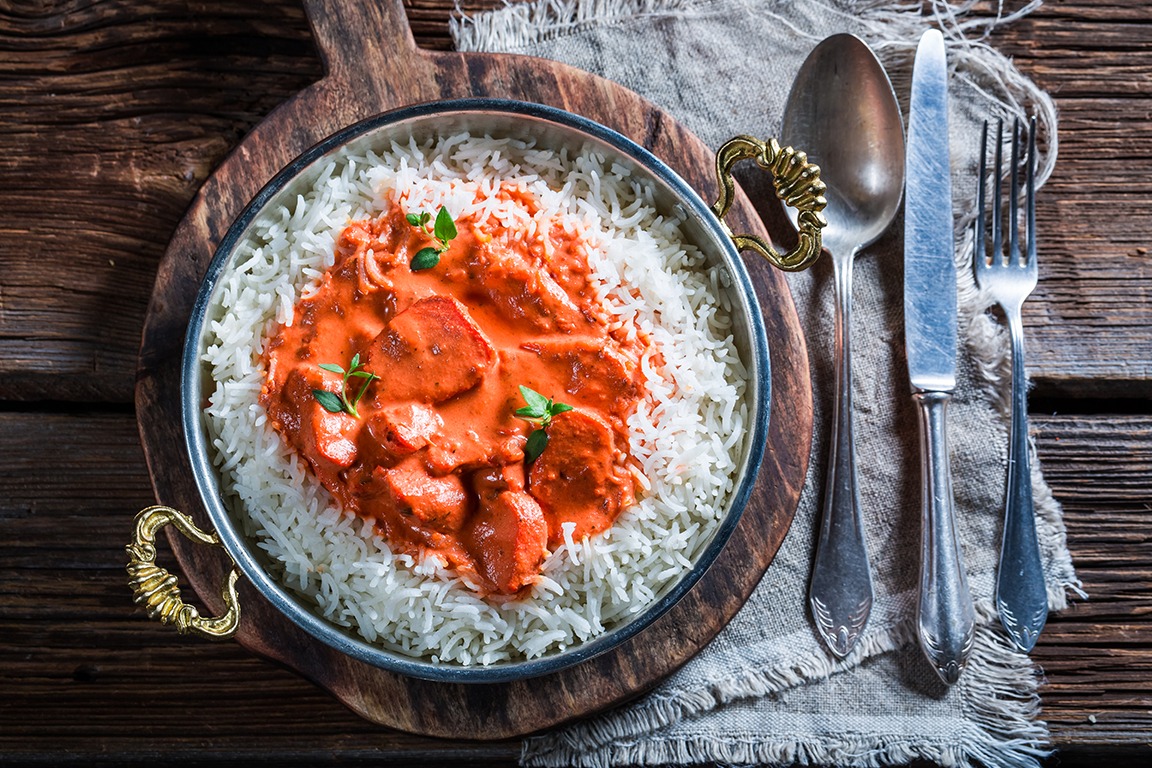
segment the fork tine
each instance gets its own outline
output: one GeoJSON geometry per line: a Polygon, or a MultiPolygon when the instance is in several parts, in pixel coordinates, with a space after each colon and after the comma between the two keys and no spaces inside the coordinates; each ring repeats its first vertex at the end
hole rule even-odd
{"type": "Polygon", "coordinates": [[[1034,115],[1030,120],[1029,131],[1027,161],[1026,191],[1027,263],[1029,268],[1036,269],[1037,265],[1035,209],[1035,176],[1036,154],[1036,119],[1034,115]]]}
{"type": "Polygon", "coordinates": [[[974,257],[977,270],[987,266],[987,248],[985,240],[985,188],[986,166],[986,154],[988,131],[988,121],[984,120],[981,140],[978,179],[977,214],[975,225],[974,248],[974,257]]]}
{"type": "Polygon", "coordinates": [[[998,120],[994,170],[993,171],[994,180],[993,184],[994,192],[992,203],[992,235],[993,239],[991,260],[993,264],[1002,261],[1002,214],[1001,210],[1002,194],[1002,135],[1003,123],[1002,119],[998,120]]]}
{"type": "Polygon", "coordinates": [[[1019,176],[1020,122],[1016,118],[1013,122],[1012,138],[1010,188],[1009,205],[1009,266],[1020,266],[1018,203],[1020,181],[1019,176]]]}

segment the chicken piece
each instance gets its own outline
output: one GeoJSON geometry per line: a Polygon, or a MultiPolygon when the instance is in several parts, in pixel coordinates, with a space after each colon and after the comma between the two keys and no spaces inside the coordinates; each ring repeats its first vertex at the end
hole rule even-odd
{"type": "Polygon", "coordinates": [[[500,593],[513,594],[532,582],[539,571],[547,551],[548,530],[546,520],[539,504],[528,493],[506,490],[490,496],[481,496],[480,508],[463,532],[462,539],[468,551],[476,560],[478,574],[500,593]]]}
{"type": "Polygon", "coordinates": [[[493,241],[470,250],[468,269],[477,289],[509,319],[514,320],[535,334],[553,332],[571,333],[591,327],[592,322],[548,272],[516,249],[493,241]]]}
{"type": "Polygon", "coordinates": [[[556,547],[563,541],[561,524],[568,522],[577,523],[573,533],[574,541],[599,533],[610,527],[623,507],[633,500],[634,484],[626,469],[616,463],[616,451],[612,429],[602,418],[588,411],[575,409],[554,416],[547,430],[548,444],[532,464],[528,476],[528,490],[544,510],[551,535],[549,543],[556,547]]]}
{"type": "Polygon", "coordinates": [[[428,468],[434,474],[440,475],[462,471],[467,471],[504,462],[507,452],[501,443],[469,429],[455,434],[449,439],[434,439],[429,446],[425,457],[428,468]]]}
{"type": "Polygon", "coordinates": [[[524,465],[520,461],[499,466],[488,467],[474,472],[471,479],[474,492],[482,499],[493,499],[501,492],[510,490],[521,492],[525,490],[526,478],[524,465]]]}
{"type": "Polygon", "coordinates": [[[394,464],[409,455],[429,445],[430,441],[443,426],[443,420],[435,410],[426,405],[416,403],[388,406],[375,413],[366,421],[367,433],[373,442],[369,450],[377,464],[394,464]]]}
{"type": "Polygon", "coordinates": [[[312,390],[325,390],[337,395],[340,391],[341,377],[310,364],[304,363],[294,367],[288,374],[278,396],[268,398],[266,404],[272,423],[304,457],[308,457],[318,477],[322,482],[331,481],[340,470],[351,466],[357,457],[356,434],[359,428],[357,421],[341,413],[329,413],[315,398],[312,390]]]}
{"type": "Polygon", "coordinates": [[[597,339],[575,337],[527,343],[521,349],[538,355],[545,363],[562,365],[567,372],[566,391],[623,419],[634,404],[639,388],[640,373],[636,363],[611,345],[597,339]]]}
{"type": "Polygon", "coordinates": [[[491,343],[460,302],[449,296],[434,296],[419,300],[393,317],[384,330],[370,343],[364,369],[381,377],[376,383],[377,398],[381,401],[404,399],[436,404],[476,387],[496,360],[496,354],[491,343]]]}
{"type": "Polygon", "coordinates": [[[416,529],[426,527],[447,533],[460,531],[468,514],[469,497],[459,476],[432,477],[420,467],[398,467],[387,469],[378,466],[373,472],[373,484],[376,488],[380,502],[389,510],[403,516],[416,518],[405,522],[416,529]]]}

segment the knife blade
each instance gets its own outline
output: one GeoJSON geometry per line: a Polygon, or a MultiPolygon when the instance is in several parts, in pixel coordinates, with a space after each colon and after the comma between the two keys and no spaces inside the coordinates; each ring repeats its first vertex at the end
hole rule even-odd
{"type": "Polygon", "coordinates": [[[914,61],[906,152],[904,300],[906,350],[909,376],[919,416],[922,479],[922,527],[918,637],[922,650],[941,679],[949,686],[957,681],[971,651],[974,638],[975,616],[960,550],[954,510],[947,441],[947,407],[956,384],[957,330],[957,295],[948,140],[947,66],[944,39],[938,30],[928,30],[920,39],[914,61]]]}

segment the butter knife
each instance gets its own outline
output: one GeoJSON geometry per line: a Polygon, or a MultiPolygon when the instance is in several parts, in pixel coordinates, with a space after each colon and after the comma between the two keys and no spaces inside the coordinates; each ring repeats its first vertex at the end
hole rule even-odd
{"type": "Polygon", "coordinates": [[[922,536],[917,634],[921,648],[941,679],[949,686],[957,681],[973,646],[975,618],[956,528],[947,439],[947,407],[956,384],[957,330],[957,296],[948,141],[947,73],[944,40],[939,30],[928,30],[919,41],[913,69],[906,156],[904,301],[906,353],[910,380],[919,416],[922,480],[922,536]]]}

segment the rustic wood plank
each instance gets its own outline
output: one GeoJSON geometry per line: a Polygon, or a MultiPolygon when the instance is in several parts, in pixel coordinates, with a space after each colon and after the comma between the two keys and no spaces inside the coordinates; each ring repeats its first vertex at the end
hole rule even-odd
{"type": "MultiPolygon", "coordinates": [[[[133,413],[0,412],[0,529],[6,542],[0,549],[0,723],[0,759],[7,764],[90,764],[101,757],[120,763],[191,762],[252,763],[275,754],[277,763],[308,766],[340,754],[342,762],[379,761],[382,754],[395,765],[427,765],[429,760],[451,760],[473,765],[513,765],[518,744],[449,742],[378,729],[302,678],[258,659],[234,643],[211,643],[185,637],[148,619],[131,601],[124,569],[133,513],[154,501],[133,413]]],[[[175,558],[162,540],[160,562],[175,569],[175,558]]]]}
{"type": "Polygon", "coordinates": [[[241,137],[279,103],[322,76],[306,20],[298,3],[276,1],[236,3],[220,0],[197,4],[119,1],[91,3],[36,3],[0,14],[0,131],[5,137],[0,160],[0,366],[0,399],[131,401],[141,328],[157,265],[173,229],[200,184],[241,137]]]}
{"type": "Polygon", "coordinates": [[[1047,416],[1035,414],[1032,423],[1045,476],[1062,505],[1075,565],[1089,599],[1074,599],[1069,609],[1051,619],[1032,655],[1045,671],[1046,683],[1042,689],[1043,713],[1067,766],[1070,755],[1092,766],[1122,745],[1146,762],[1152,755],[1152,660],[1147,651],[1152,641],[1152,531],[1147,522],[1152,506],[1152,417],[1140,415],[1047,416]]]}
{"type": "Polygon", "coordinates": [[[1025,308],[1029,372],[1042,395],[1152,397],[1152,304],[1147,299],[1152,280],[1152,206],[1149,202],[1152,189],[1152,63],[1145,54],[1147,41],[1152,38],[1152,8],[1138,0],[1111,2],[1081,0],[1046,4],[1026,18],[996,33],[990,41],[1054,98],[1060,114],[1060,145],[1057,170],[1036,199],[1041,282],[1025,308]]]}
{"type": "MultiPolygon", "coordinates": [[[[132,512],[153,501],[133,414],[88,412],[74,414],[28,411],[0,413],[0,527],[7,543],[0,550],[0,723],[0,752],[6,758],[87,761],[97,754],[128,761],[181,750],[186,759],[230,758],[301,763],[337,753],[342,759],[395,758],[402,764],[468,758],[482,765],[513,762],[517,742],[463,744],[416,737],[373,727],[300,677],[253,657],[237,645],[185,638],[148,620],[131,602],[122,565],[132,512]]],[[[1149,759],[1148,734],[1152,732],[1152,663],[1146,651],[1152,641],[1152,533],[1146,524],[1152,494],[1152,416],[1040,416],[1033,421],[1040,457],[1057,499],[1062,503],[1078,573],[1091,597],[1052,617],[1033,655],[1044,669],[1043,706],[1063,765],[1093,765],[1101,747],[1149,759]]],[[[168,552],[159,559],[172,567],[168,552]]]]}
{"type": "MultiPolygon", "coordinates": [[[[301,7],[292,0],[262,0],[238,4],[215,0],[191,8],[178,2],[109,0],[80,4],[46,2],[22,7],[20,13],[0,13],[0,129],[6,137],[0,163],[0,331],[0,398],[130,401],[139,332],[157,262],[173,227],[201,182],[245,133],[280,103],[323,75],[301,7]],[[30,225],[47,208],[55,216],[51,231],[30,225]],[[68,166],[44,165],[68,147],[68,166]]],[[[1062,121],[1060,164],[1039,200],[1042,270],[1040,287],[1025,309],[1030,345],[1029,366],[1039,394],[1149,397],[1152,312],[1147,296],[1152,275],[1152,219],[1148,191],[1152,170],[1152,65],[1143,54],[1149,35],[1149,7],[1138,0],[1053,2],[994,36],[992,41],[1056,98],[1062,121]]],[[[408,0],[407,7],[418,45],[443,50],[450,47],[446,24],[455,0],[408,0]]],[[[469,0],[461,5],[465,12],[496,6],[500,0],[469,0]]]]}
{"type": "MultiPolygon", "coordinates": [[[[0,399],[129,402],[141,321],[155,269],[172,228],[204,177],[269,110],[322,75],[300,7],[294,2],[118,2],[38,3],[0,11],[0,127],[5,137],[0,176],[0,399]],[[51,233],[28,225],[47,208],[61,224],[51,233]],[[66,146],[72,170],[44,168],[66,146]]],[[[0,412],[0,533],[0,705],[0,750],[5,763],[180,762],[311,764],[337,756],[344,763],[511,765],[516,744],[452,744],[373,728],[298,677],[253,658],[234,644],[210,644],[174,636],[133,611],[121,579],[121,515],[152,501],[130,413],[0,412]]],[[[1040,196],[1042,284],[1026,310],[1036,396],[1148,397],[1150,225],[1149,8],[1142,0],[1053,2],[992,39],[1057,99],[1063,134],[1058,172],[1040,196]]],[[[1052,619],[1036,652],[1048,674],[1043,703],[1060,752],[1050,765],[1146,765],[1152,753],[1147,661],[1149,612],[1148,472],[1152,458],[1145,419],[1102,415],[1041,419],[1034,417],[1045,472],[1064,504],[1075,558],[1091,597],[1052,619]]],[[[445,25],[453,0],[407,2],[417,42],[424,48],[449,49],[445,25]]],[[[497,4],[497,0],[467,0],[465,10],[497,4]]]]}

